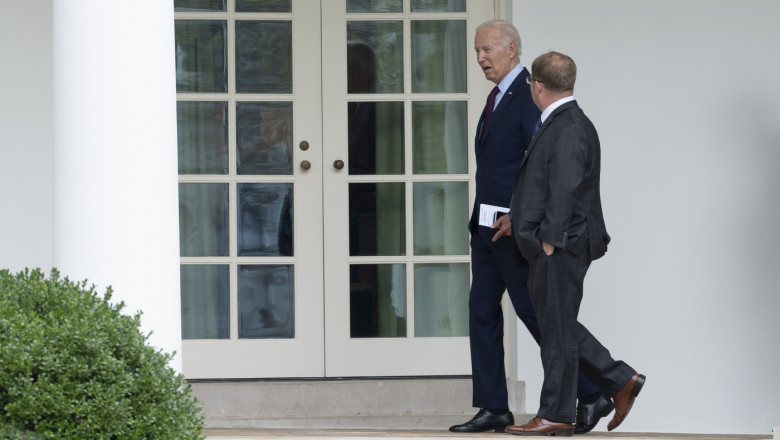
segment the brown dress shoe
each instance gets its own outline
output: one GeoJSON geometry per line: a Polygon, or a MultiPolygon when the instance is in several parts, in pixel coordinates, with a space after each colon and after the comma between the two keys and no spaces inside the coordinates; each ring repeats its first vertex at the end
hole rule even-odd
{"type": "Polygon", "coordinates": [[[641,390],[645,382],[646,377],[636,372],[629,382],[616,394],[613,397],[615,409],[615,413],[608,425],[608,430],[611,431],[619,426],[628,414],[631,409],[635,399],[641,390]]]}
{"type": "Polygon", "coordinates": [[[537,417],[536,417],[524,425],[507,426],[506,432],[518,435],[535,435],[558,436],[573,436],[573,428],[571,423],[563,423],[553,422],[537,417]]]}

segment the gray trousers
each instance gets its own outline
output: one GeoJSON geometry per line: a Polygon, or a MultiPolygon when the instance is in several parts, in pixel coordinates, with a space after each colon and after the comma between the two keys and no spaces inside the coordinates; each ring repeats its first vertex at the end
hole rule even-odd
{"type": "Polygon", "coordinates": [[[577,320],[583,293],[583,282],[591,261],[586,255],[576,256],[565,250],[557,249],[550,257],[542,252],[531,260],[528,285],[530,295],[539,323],[541,335],[541,355],[544,372],[544,379],[537,416],[555,422],[574,423],[576,414],[577,384],[578,372],[582,373],[607,397],[614,396],[637,372],[624,362],[614,360],[608,350],[577,320]]]}

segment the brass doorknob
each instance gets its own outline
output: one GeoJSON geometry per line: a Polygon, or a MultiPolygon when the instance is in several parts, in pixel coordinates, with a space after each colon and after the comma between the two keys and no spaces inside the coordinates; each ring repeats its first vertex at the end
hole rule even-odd
{"type": "Polygon", "coordinates": [[[335,160],[333,164],[334,168],[338,169],[339,170],[343,168],[344,166],[344,162],[341,160],[335,160]]]}
{"type": "Polygon", "coordinates": [[[299,143],[299,148],[303,151],[305,151],[309,149],[309,145],[308,141],[304,140],[299,143]]]}
{"type": "Polygon", "coordinates": [[[309,170],[311,168],[311,164],[310,161],[306,160],[304,160],[300,163],[300,167],[305,170],[309,170]]]}

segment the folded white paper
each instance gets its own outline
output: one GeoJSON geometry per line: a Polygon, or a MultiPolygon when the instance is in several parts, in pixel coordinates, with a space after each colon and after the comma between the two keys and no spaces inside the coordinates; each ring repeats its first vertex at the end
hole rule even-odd
{"type": "Polygon", "coordinates": [[[498,217],[502,216],[501,215],[509,212],[509,208],[491,205],[484,204],[480,204],[479,221],[479,225],[489,227],[491,227],[498,217]]]}

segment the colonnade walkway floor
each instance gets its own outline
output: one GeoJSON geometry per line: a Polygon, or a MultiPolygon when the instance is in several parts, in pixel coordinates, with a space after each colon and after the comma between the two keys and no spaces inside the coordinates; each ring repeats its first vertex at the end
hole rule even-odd
{"type": "MultiPolygon", "coordinates": [[[[472,440],[478,439],[487,440],[547,438],[550,437],[525,437],[504,433],[496,433],[492,432],[468,434],[458,433],[451,433],[445,430],[383,430],[353,429],[209,429],[205,430],[206,440],[314,440],[333,439],[356,440],[392,439],[407,440],[454,439],[458,438],[472,440]]],[[[769,440],[773,438],[773,434],[761,435],[677,434],[661,433],[646,433],[602,432],[594,431],[587,434],[574,436],[580,440],[769,440]]]]}

